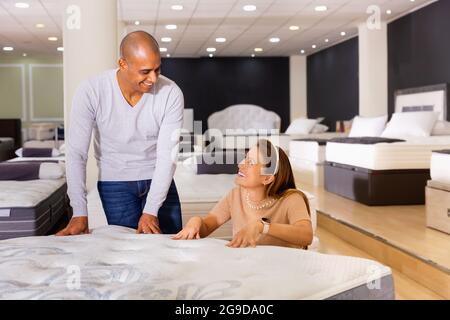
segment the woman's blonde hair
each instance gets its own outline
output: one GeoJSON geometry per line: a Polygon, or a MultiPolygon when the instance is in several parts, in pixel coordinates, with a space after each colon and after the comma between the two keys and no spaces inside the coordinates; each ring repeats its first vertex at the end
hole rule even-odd
{"type": "Polygon", "coordinates": [[[311,216],[310,212],[309,201],[306,195],[301,191],[296,188],[293,172],[288,157],[282,148],[276,147],[268,139],[258,139],[257,146],[259,153],[262,157],[264,169],[263,175],[273,175],[274,179],[271,183],[267,185],[267,195],[276,199],[279,199],[295,193],[301,195],[306,205],[309,215],[311,216]]]}

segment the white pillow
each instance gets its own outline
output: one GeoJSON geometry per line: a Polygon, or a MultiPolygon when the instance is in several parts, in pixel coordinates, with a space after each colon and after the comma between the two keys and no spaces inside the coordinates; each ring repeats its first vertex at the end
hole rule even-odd
{"type": "Polygon", "coordinates": [[[62,144],[61,144],[59,148],[59,152],[62,154],[65,154],[66,147],[65,149],[65,143],[64,143],[62,144]]]}
{"type": "Polygon", "coordinates": [[[386,124],[387,120],[387,116],[375,117],[364,117],[356,116],[353,120],[351,129],[348,137],[378,137],[382,134],[386,124]]]}
{"type": "Polygon", "coordinates": [[[446,121],[442,121],[440,120],[438,121],[437,121],[431,133],[432,136],[445,136],[450,135],[450,122],[446,121]]]}
{"type": "Polygon", "coordinates": [[[317,134],[318,133],[324,133],[328,131],[329,127],[325,125],[321,124],[320,125],[319,123],[315,125],[311,131],[311,133],[317,134]]]}
{"type": "Polygon", "coordinates": [[[193,172],[191,173],[197,174],[197,156],[191,156],[183,161],[182,164],[184,168],[188,169],[188,171],[193,172]]]}
{"type": "Polygon", "coordinates": [[[430,136],[432,130],[435,125],[440,113],[434,112],[404,112],[402,113],[394,113],[391,120],[387,125],[386,128],[382,134],[382,137],[389,138],[393,138],[404,139],[410,137],[426,137],[430,136]]]}
{"type": "Polygon", "coordinates": [[[298,118],[293,121],[289,126],[286,131],[287,134],[309,134],[313,128],[317,123],[317,119],[310,119],[298,118]]]}

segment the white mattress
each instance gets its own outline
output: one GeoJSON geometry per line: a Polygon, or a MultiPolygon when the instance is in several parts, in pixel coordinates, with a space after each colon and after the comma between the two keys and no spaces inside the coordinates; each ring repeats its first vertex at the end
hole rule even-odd
{"type": "Polygon", "coordinates": [[[39,161],[52,161],[65,162],[65,157],[63,154],[62,156],[52,157],[18,157],[8,160],[8,162],[20,162],[39,161]]]}
{"type": "Polygon", "coordinates": [[[21,181],[0,181],[0,208],[26,207],[24,208],[34,207],[58,189],[66,182],[65,178],[54,180],[45,180],[41,179],[37,180],[21,181]]]}
{"type": "Polygon", "coordinates": [[[389,143],[382,143],[371,145],[338,143],[328,142],[326,148],[326,160],[332,162],[354,166],[374,170],[414,169],[430,169],[431,155],[433,150],[450,149],[450,136],[431,136],[433,137],[409,139],[405,142],[389,143]]]}
{"type": "Polygon", "coordinates": [[[29,237],[0,241],[0,299],[325,299],[360,286],[365,286],[372,281],[391,276],[391,269],[374,261],[359,258],[321,254],[297,249],[266,246],[243,249],[226,248],[226,241],[215,239],[206,239],[186,241],[175,241],[164,235],[137,235],[134,230],[114,225],[94,230],[92,234],[67,237],[29,237]]]}
{"type": "Polygon", "coordinates": [[[450,154],[437,153],[433,152],[431,158],[431,166],[430,171],[431,175],[431,179],[438,182],[450,185],[450,154]]]}
{"type": "Polygon", "coordinates": [[[325,152],[326,146],[321,144],[320,146],[318,142],[310,141],[290,141],[289,153],[290,157],[295,161],[303,161],[310,162],[315,164],[319,164],[325,162],[325,152]]]}
{"type": "Polygon", "coordinates": [[[258,136],[256,135],[235,135],[237,136],[230,135],[223,137],[221,143],[219,143],[219,147],[226,149],[241,149],[250,148],[257,144],[256,143],[258,139],[262,138],[270,140],[273,144],[279,147],[288,152],[290,148],[290,144],[291,140],[296,139],[316,138],[321,139],[329,139],[337,137],[343,137],[348,134],[336,132],[324,132],[326,133],[314,134],[310,134],[302,135],[296,134],[288,135],[290,134],[270,135],[265,136],[263,135],[258,136]]]}

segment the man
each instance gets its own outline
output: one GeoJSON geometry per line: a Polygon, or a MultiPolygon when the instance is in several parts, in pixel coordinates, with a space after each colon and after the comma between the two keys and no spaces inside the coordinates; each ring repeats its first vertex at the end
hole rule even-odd
{"type": "Polygon", "coordinates": [[[109,71],[83,82],[75,93],[70,121],[66,170],[67,170],[68,193],[74,216],[66,227],[56,235],[76,235],[88,232],[88,217],[86,195],[86,164],[92,130],[94,133],[94,141],[95,155],[99,170],[99,180],[97,186],[108,223],[137,229],[137,233],[178,233],[181,229],[181,212],[179,198],[173,179],[175,164],[172,152],[177,144],[176,134],[182,126],[184,101],[182,92],[174,82],[164,76],[160,76],[161,60],[158,43],[149,33],[138,31],[129,34],[122,40],[120,50],[119,69],[109,71]]]}

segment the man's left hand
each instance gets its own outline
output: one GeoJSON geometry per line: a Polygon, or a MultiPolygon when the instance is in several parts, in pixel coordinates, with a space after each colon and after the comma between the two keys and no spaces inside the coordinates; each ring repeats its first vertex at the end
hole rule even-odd
{"type": "Polygon", "coordinates": [[[139,221],[138,226],[137,233],[152,234],[161,234],[161,231],[159,227],[159,222],[157,217],[153,215],[147,213],[143,213],[139,221]]]}

